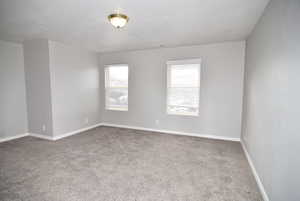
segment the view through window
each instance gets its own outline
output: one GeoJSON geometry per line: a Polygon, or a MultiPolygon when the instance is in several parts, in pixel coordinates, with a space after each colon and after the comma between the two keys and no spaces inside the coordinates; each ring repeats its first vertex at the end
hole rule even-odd
{"type": "Polygon", "coordinates": [[[107,66],[105,69],[105,84],[106,102],[105,100],[106,105],[106,109],[112,110],[116,110],[127,111],[128,109],[128,65],[110,65],[112,66],[107,66]]]}
{"type": "Polygon", "coordinates": [[[199,114],[199,105],[200,83],[200,60],[188,60],[184,61],[172,61],[168,62],[167,85],[167,114],[188,115],[194,115],[194,116],[199,114]]]}

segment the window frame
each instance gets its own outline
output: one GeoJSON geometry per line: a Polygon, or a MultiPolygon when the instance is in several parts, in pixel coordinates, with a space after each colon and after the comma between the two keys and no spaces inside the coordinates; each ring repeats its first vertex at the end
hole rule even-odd
{"type": "Polygon", "coordinates": [[[167,74],[166,93],[166,114],[168,115],[185,116],[198,117],[199,115],[200,101],[201,83],[201,73],[202,61],[199,57],[198,59],[190,59],[174,60],[170,60],[166,62],[167,66],[167,74]],[[169,88],[171,88],[173,87],[170,87],[171,79],[171,69],[173,65],[187,65],[189,64],[198,64],[199,66],[198,71],[199,75],[199,82],[198,97],[198,101],[197,105],[198,109],[197,113],[187,113],[181,112],[183,113],[177,112],[170,112],[168,108],[169,104],[169,88]]]}
{"type": "Polygon", "coordinates": [[[104,70],[104,80],[105,100],[105,110],[111,111],[115,111],[126,112],[129,110],[129,65],[125,63],[120,63],[122,64],[111,64],[105,65],[104,70]],[[127,87],[107,87],[108,81],[107,72],[108,74],[108,69],[112,67],[123,67],[126,66],[127,68],[127,87]],[[113,107],[109,107],[109,105],[107,101],[108,90],[106,90],[111,88],[117,88],[115,89],[122,88],[127,88],[127,108],[121,108],[113,107]]]}

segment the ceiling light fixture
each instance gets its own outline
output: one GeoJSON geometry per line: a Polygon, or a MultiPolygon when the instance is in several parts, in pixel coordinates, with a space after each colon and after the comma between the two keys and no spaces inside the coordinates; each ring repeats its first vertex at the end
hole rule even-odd
{"type": "Polygon", "coordinates": [[[124,27],[129,20],[129,18],[124,14],[116,13],[114,14],[110,14],[108,17],[108,19],[113,26],[119,29],[120,28],[124,27]]]}

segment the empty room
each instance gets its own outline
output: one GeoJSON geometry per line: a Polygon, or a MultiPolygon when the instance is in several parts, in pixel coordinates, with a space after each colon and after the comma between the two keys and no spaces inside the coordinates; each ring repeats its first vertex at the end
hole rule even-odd
{"type": "Polygon", "coordinates": [[[0,0],[0,201],[300,201],[300,4],[300,0],[110,0],[54,0],[50,1],[32,0],[0,0]]]}

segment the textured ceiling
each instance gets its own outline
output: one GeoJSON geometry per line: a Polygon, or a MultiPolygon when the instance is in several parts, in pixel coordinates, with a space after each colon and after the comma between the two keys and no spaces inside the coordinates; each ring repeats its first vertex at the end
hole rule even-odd
{"type": "Polygon", "coordinates": [[[0,40],[16,41],[21,42],[25,40],[36,38],[46,38],[68,44],[102,52],[106,52],[139,49],[153,48],[161,46],[171,47],[185,45],[194,45],[207,43],[228,41],[245,39],[249,34],[262,13],[269,0],[105,0],[52,0],[48,1],[38,0],[0,0],[0,40]],[[118,9],[129,16],[130,20],[128,24],[125,28],[118,30],[111,26],[107,20],[107,16],[116,10],[118,9]]]}

